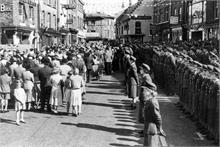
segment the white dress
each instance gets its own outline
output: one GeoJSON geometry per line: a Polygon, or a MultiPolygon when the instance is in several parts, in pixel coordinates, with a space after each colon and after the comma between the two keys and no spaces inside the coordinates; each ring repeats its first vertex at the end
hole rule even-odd
{"type": "Polygon", "coordinates": [[[15,111],[23,110],[26,109],[26,103],[25,105],[26,99],[26,94],[23,88],[17,88],[15,89],[14,90],[14,95],[16,99],[15,102],[15,111]]]}
{"type": "Polygon", "coordinates": [[[61,87],[60,83],[62,79],[62,76],[58,74],[55,74],[51,76],[49,81],[52,86],[50,98],[50,104],[53,105],[58,106],[58,99],[61,99],[62,97],[61,87]]]}
{"type": "Polygon", "coordinates": [[[82,77],[78,75],[75,75],[70,77],[72,87],[71,94],[71,106],[76,106],[80,105],[81,107],[82,103],[82,94],[81,96],[82,92],[83,83],[83,79],[82,77]]]}

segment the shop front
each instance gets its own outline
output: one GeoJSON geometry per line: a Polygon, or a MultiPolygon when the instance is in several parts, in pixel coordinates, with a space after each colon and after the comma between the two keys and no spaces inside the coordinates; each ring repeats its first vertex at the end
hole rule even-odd
{"type": "Polygon", "coordinates": [[[31,32],[35,31],[35,29],[26,27],[16,26],[5,26],[3,27],[2,28],[2,36],[1,40],[2,44],[12,44],[16,45],[23,44],[30,44],[30,42],[31,32]]]}
{"type": "Polygon", "coordinates": [[[183,36],[182,27],[178,27],[176,28],[172,28],[172,42],[175,43],[179,41],[182,41],[183,36]]]}
{"type": "Polygon", "coordinates": [[[40,30],[41,34],[40,32],[41,36],[40,34],[41,38],[41,42],[42,46],[48,46],[56,44],[60,43],[59,42],[59,40],[61,36],[61,34],[57,31],[52,28],[48,28],[46,29],[42,29],[40,30]]]}

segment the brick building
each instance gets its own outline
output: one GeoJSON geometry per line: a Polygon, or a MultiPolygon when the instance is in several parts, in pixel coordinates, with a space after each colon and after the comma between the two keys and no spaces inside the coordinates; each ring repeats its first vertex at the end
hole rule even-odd
{"type": "Polygon", "coordinates": [[[36,34],[38,24],[37,9],[38,9],[37,4],[34,0],[1,0],[0,3],[1,8],[0,11],[0,22],[1,42],[0,44],[13,44],[17,45],[22,44],[28,44],[32,45],[34,40],[35,32],[36,34]]]}
{"type": "Polygon", "coordinates": [[[129,6],[116,20],[116,39],[120,40],[122,42],[132,42],[136,41],[141,42],[147,42],[152,40],[152,36],[150,28],[150,24],[154,23],[153,22],[153,6],[152,8],[153,1],[145,0],[139,0],[136,4],[129,6]]]}
{"type": "Polygon", "coordinates": [[[85,23],[87,28],[87,32],[86,34],[87,38],[86,38],[87,40],[100,39],[106,39],[111,40],[115,38],[114,31],[115,31],[114,22],[114,17],[103,13],[98,13],[100,12],[92,14],[87,14],[86,16],[85,23]]]}

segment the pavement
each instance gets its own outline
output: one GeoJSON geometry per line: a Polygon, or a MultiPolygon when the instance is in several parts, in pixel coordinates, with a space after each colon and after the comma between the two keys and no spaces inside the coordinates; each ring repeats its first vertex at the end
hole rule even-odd
{"type": "MultiPolygon", "coordinates": [[[[25,119],[27,123],[18,126],[15,124],[16,114],[12,108],[9,113],[0,113],[0,146],[17,147],[51,147],[102,147],[143,146],[143,138],[139,136],[138,132],[143,128],[143,124],[137,123],[137,110],[131,110],[129,106],[129,99],[124,95],[123,74],[116,73],[111,76],[103,76],[100,81],[93,81],[89,84],[87,84],[87,92],[83,106],[81,115],[77,117],[69,116],[65,114],[65,107],[59,107],[59,114],[56,115],[47,113],[25,112],[25,119]]],[[[162,89],[159,89],[159,93],[158,97],[162,116],[163,128],[167,135],[166,140],[168,146],[214,146],[213,141],[208,140],[200,134],[196,127],[194,122],[181,112],[175,104],[178,100],[178,96],[170,97],[165,95],[162,89]]]]}

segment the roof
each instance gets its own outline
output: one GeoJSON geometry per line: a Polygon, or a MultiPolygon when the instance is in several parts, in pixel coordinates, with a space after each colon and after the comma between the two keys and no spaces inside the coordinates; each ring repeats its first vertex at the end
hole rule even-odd
{"type": "Polygon", "coordinates": [[[139,0],[138,2],[130,6],[126,9],[124,11],[117,19],[121,19],[124,15],[131,14],[142,4],[143,0],[139,0]]]}
{"type": "Polygon", "coordinates": [[[87,20],[90,19],[104,19],[109,18],[110,19],[114,19],[114,17],[110,15],[99,12],[95,13],[86,14],[86,18],[87,20]]]}

